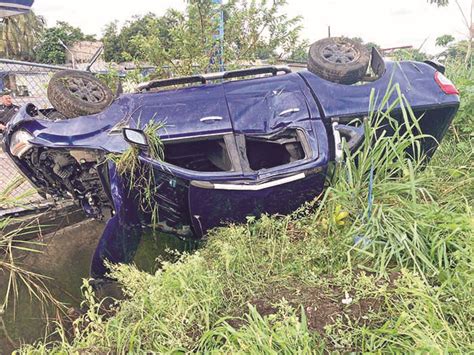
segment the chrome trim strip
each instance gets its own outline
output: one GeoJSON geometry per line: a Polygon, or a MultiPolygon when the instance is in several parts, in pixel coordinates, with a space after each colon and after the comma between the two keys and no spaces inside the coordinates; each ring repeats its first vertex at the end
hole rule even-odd
{"type": "Polygon", "coordinates": [[[261,184],[254,185],[234,184],[213,184],[213,188],[217,190],[223,190],[244,191],[258,191],[269,188],[285,184],[299,180],[303,179],[307,176],[304,172],[299,174],[261,184]]]}
{"type": "Polygon", "coordinates": [[[231,131],[228,132],[214,133],[202,135],[189,136],[173,138],[165,138],[162,136],[160,136],[161,141],[166,142],[170,142],[186,140],[194,139],[198,140],[200,139],[204,139],[208,137],[214,137],[219,136],[223,137],[224,135],[232,133],[231,131]]]}
{"type": "Polygon", "coordinates": [[[338,123],[333,121],[332,125],[333,129],[333,133],[335,145],[335,159],[336,163],[338,163],[342,162],[343,158],[342,142],[340,133],[338,130],[338,123]]]}

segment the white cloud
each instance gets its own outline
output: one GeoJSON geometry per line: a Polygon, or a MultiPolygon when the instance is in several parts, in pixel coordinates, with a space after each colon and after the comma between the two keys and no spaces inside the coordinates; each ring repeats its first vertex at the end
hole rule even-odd
{"type": "MultiPolygon", "coordinates": [[[[459,11],[454,3],[442,9],[430,4],[424,0],[290,0],[285,11],[291,16],[303,15],[304,36],[310,40],[317,40],[327,35],[327,26],[331,25],[332,36],[342,35],[362,38],[366,41],[378,42],[382,47],[389,47],[405,45],[421,46],[426,39],[423,49],[429,52],[433,53],[439,50],[434,44],[437,37],[444,34],[451,34],[460,39],[464,37],[465,29],[459,11]]],[[[67,0],[36,0],[33,9],[39,14],[45,17],[49,25],[53,25],[57,20],[63,20],[81,28],[85,33],[101,35],[105,25],[114,20],[118,20],[122,23],[134,15],[141,15],[151,12],[162,14],[170,7],[183,9],[185,5],[184,0],[136,0],[132,1],[116,0],[83,0],[79,1],[67,0]]],[[[468,13],[471,0],[459,0],[468,13]]]]}

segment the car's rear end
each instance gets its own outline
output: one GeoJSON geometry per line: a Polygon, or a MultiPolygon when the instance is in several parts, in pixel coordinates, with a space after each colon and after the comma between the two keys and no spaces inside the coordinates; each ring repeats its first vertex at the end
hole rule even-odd
{"type": "MultiPolygon", "coordinates": [[[[369,109],[378,110],[385,112],[390,111],[390,117],[395,119],[399,126],[406,125],[406,114],[402,108],[402,106],[413,113],[418,122],[420,130],[413,133],[430,136],[422,139],[422,152],[428,159],[432,156],[444,136],[458,109],[460,101],[459,93],[450,80],[440,71],[442,67],[419,62],[408,61],[398,62],[384,61],[383,68],[375,80],[355,85],[344,85],[330,82],[319,77],[308,71],[300,72],[303,78],[307,82],[320,106],[324,121],[328,127],[335,121],[349,122],[353,119],[362,119],[370,115],[369,109]],[[390,95],[387,101],[386,95],[390,95]]],[[[381,128],[387,134],[393,134],[394,130],[388,119],[382,123],[381,128]]]]}

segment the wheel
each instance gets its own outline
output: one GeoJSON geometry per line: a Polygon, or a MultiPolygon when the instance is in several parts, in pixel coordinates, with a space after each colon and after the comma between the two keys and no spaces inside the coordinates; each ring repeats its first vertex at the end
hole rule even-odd
{"type": "Polygon", "coordinates": [[[365,75],[369,64],[370,56],[368,50],[361,44],[346,38],[326,38],[313,43],[310,48],[308,58],[308,70],[324,79],[337,83],[346,84],[353,84],[361,80],[365,75]]]}
{"type": "Polygon", "coordinates": [[[99,113],[111,104],[113,100],[113,95],[110,89],[91,74],[85,72],[81,72],[70,70],[65,70],[57,73],[50,80],[47,91],[49,100],[55,109],[68,118],[99,113]]]}

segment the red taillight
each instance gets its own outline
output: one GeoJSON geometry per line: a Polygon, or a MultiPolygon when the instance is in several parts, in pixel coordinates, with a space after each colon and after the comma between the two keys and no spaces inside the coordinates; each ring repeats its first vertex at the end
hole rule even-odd
{"type": "Polygon", "coordinates": [[[459,92],[452,82],[446,77],[441,73],[437,71],[436,73],[435,71],[435,80],[441,89],[445,94],[452,95],[459,95],[459,92]]]}

